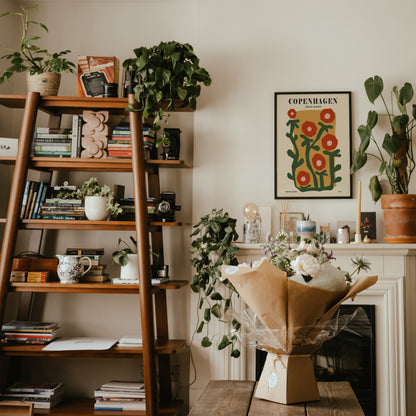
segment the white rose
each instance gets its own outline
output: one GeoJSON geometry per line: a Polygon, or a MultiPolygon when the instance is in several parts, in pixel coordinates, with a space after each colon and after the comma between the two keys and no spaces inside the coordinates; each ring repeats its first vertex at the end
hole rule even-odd
{"type": "Polygon", "coordinates": [[[261,265],[263,261],[268,260],[269,259],[265,256],[263,256],[263,257],[259,259],[254,261],[252,265],[253,268],[257,268],[261,265]]]}
{"type": "Polygon", "coordinates": [[[311,276],[313,278],[317,278],[320,274],[321,266],[318,259],[316,257],[306,254],[302,254],[295,259],[291,262],[291,266],[295,273],[307,276],[311,276]]]}

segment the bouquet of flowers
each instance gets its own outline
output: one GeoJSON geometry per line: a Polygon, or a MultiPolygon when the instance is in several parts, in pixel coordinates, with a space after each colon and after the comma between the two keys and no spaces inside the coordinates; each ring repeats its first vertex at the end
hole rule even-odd
{"type": "Polygon", "coordinates": [[[310,354],[319,348],[324,340],[330,338],[325,328],[339,307],[341,303],[377,282],[377,276],[363,276],[352,282],[353,274],[369,269],[369,263],[362,259],[354,258],[355,270],[351,274],[340,270],[331,264],[332,253],[325,250],[323,237],[317,235],[310,240],[301,241],[299,236],[280,232],[273,240],[269,235],[263,247],[265,256],[251,265],[223,266],[223,278],[229,279],[237,291],[255,315],[249,331],[250,337],[256,340],[258,347],[268,351],[268,356],[256,392],[256,397],[287,404],[320,399],[314,375],[310,354]]]}

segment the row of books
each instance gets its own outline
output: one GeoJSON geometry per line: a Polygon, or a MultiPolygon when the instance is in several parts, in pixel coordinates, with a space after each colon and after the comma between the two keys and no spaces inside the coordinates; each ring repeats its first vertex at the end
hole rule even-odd
{"type": "Polygon", "coordinates": [[[111,381],[104,384],[94,392],[95,401],[94,410],[110,410],[114,411],[141,410],[146,410],[144,383],[140,382],[122,381],[111,381]]]}
{"type": "MultiPolygon", "coordinates": [[[[37,127],[35,129],[32,145],[32,156],[39,157],[61,157],[80,158],[82,149],[82,126],[84,122],[81,115],[73,115],[72,122],[72,129],[68,128],[59,128],[37,127]]],[[[107,149],[108,157],[115,158],[131,158],[132,154],[131,135],[130,127],[125,125],[121,125],[114,128],[111,135],[108,140],[107,149]]],[[[144,148],[152,150],[155,146],[155,132],[151,130],[151,126],[143,126],[144,148]]]]}
{"type": "Polygon", "coordinates": [[[38,127],[35,128],[32,146],[32,156],[39,157],[68,157],[75,158],[80,157],[81,151],[81,142],[82,136],[81,132],[83,121],[81,115],[73,115],[72,122],[72,128],[60,128],[38,127]]]}
{"type": "Polygon", "coordinates": [[[49,409],[54,407],[62,400],[64,391],[63,383],[59,382],[45,383],[16,382],[7,387],[4,393],[0,393],[0,397],[3,402],[14,401],[14,402],[19,401],[27,403],[33,403],[33,407],[36,409],[49,409]]]}
{"type": "Polygon", "coordinates": [[[56,322],[23,321],[14,320],[2,325],[1,332],[2,338],[2,342],[8,343],[29,344],[46,344],[57,338],[60,334],[61,330],[56,322]]]}
{"type": "MultiPolygon", "coordinates": [[[[121,198],[117,201],[120,205],[122,212],[117,216],[117,220],[122,221],[135,221],[135,213],[134,198],[121,198]]],[[[151,219],[157,217],[157,208],[158,202],[156,198],[150,197],[147,200],[147,213],[151,219]]]]}

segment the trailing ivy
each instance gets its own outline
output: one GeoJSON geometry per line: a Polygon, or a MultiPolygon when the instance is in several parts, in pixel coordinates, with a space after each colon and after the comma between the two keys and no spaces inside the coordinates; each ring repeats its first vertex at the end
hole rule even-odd
{"type": "MultiPolygon", "coordinates": [[[[228,279],[221,280],[221,265],[239,265],[235,254],[239,248],[235,245],[230,244],[238,239],[238,234],[236,230],[236,219],[230,217],[228,213],[221,210],[213,209],[210,214],[203,216],[198,223],[193,226],[194,230],[190,236],[193,240],[191,251],[193,257],[191,262],[195,270],[191,285],[193,291],[199,294],[198,307],[198,320],[195,331],[197,333],[206,333],[201,342],[202,347],[211,347],[215,335],[209,333],[209,324],[214,317],[225,323],[230,323],[225,320],[225,314],[232,305],[233,296],[238,294],[228,279]]],[[[216,347],[221,350],[229,346],[231,347],[231,356],[236,358],[240,357],[240,351],[236,346],[238,339],[236,332],[239,328],[239,324],[235,320],[231,320],[232,330],[223,335],[216,347]]]]}

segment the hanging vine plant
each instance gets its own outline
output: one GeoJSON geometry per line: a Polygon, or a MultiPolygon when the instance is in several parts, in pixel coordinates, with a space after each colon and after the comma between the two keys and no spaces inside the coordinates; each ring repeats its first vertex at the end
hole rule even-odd
{"type": "MultiPolygon", "coordinates": [[[[191,252],[193,256],[191,262],[195,270],[191,285],[192,291],[199,294],[197,314],[198,318],[195,333],[205,333],[201,342],[202,347],[211,347],[216,335],[209,333],[209,324],[213,318],[228,324],[225,315],[227,311],[232,305],[233,296],[239,296],[228,279],[221,280],[221,265],[239,265],[235,254],[239,247],[230,243],[239,239],[236,230],[236,219],[230,217],[228,213],[221,210],[213,209],[210,214],[202,217],[198,223],[193,226],[194,230],[189,237],[193,238],[191,252]]],[[[240,351],[237,346],[239,341],[236,333],[241,325],[236,321],[231,319],[232,330],[222,335],[217,346],[219,350],[231,346],[231,356],[237,359],[240,355],[240,351]]]]}

